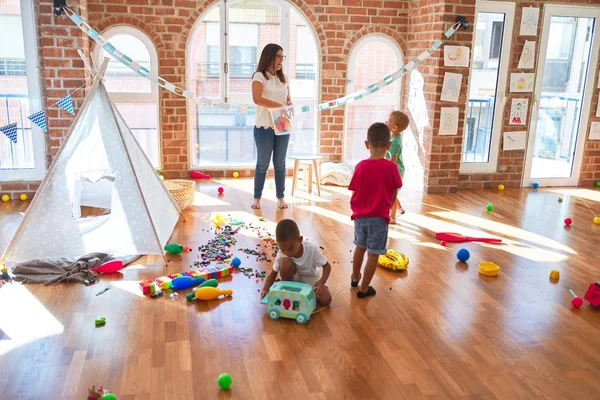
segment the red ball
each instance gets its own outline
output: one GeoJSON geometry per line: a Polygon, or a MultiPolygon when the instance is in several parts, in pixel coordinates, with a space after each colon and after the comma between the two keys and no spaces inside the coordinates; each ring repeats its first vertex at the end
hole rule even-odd
{"type": "Polygon", "coordinates": [[[571,301],[572,306],[576,308],[580,308],[583,304],[583,300],[582,299],[578,297],[573,297],[571,301]]]}
{"type": "Polygon", "coordinates": [[[447,245],[446,241],[441,241],[440,244],[442,246],[446,246],[447,245]]]}
{"type": "Polygon", "coordinates": [[[224,192],[224,188],[223,187],[219,187],[218,189],[218,193],[221,194],[224,192]]]}
{"type": "Polygon", "coordinates": [[[572,219],[570,218],[566,218],[564,221],[565,225],[570,226],[572,223],[572,219]]]}

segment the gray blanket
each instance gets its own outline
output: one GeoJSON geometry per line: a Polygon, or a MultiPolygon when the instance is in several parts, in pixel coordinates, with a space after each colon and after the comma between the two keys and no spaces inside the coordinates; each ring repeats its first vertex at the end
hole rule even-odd
{"type": "Polygon", "coordinates": [[[121,259],[125,266],[141,256],[137,255],[133,256],[118,257],[103,253],[91,253],[76,259],[71,259],[63,258],[51,260],[34,260],[23,262],[14,267],[12,272],[16,280],[26,283],[43,283],[47,285],[62,282],[81,282],[97,277],[97,274],[88,269],[94,268],[114,259],[121,259]]]}

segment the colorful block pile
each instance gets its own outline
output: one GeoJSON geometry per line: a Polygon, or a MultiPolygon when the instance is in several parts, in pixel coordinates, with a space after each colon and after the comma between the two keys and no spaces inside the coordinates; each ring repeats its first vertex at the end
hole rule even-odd
{"type": "Polygon", "coordinates": [[[195,278],[203,278],[206,280],[213,279],[217,279],[232,275],[233,267],[229,265],[221,265],[223,266],[200,268],[202,269],[188,271],[166,276],[159,277],[154,280],[145,280],[139,283],[139,285],[143,293],[152,295],[161,291],[161,289],[165,290],[170,289],[170,284],[171,280],[177,277],[186,275],[195,278]]]}

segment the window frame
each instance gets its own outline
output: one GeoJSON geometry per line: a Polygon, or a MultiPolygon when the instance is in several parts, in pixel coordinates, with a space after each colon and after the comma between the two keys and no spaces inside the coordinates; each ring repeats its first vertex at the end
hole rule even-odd
{"type": "MultiPolygon", "coordinates": [[[[376,33],[374,34],[369,34],[358,40],[354,45],[349,53],[346,84],[346,96],[354,91],[363,89],[365,88],[353,88],[351,78],[357,62],[357,56],[362,49],[375,41],[382,41],[389,45],[397,58],[398,62],[397,69],[401,69],[404,64],[404,55],[397,42],[385,35],[376,33]]],[[[402,102],[402,79],[399,79],[394,82],[394,90],[392,95],[382,95],[376,92],[357,101],[349,103],[344,106],[344,123],[342,153],[342,161],[352,162],[347,160],[346,148],[345,144],[348,126],[348,108],[356,105],[373,106],[371,105],[392,106],[396,109],[400,109],[402,102]]],[[[396,71],[387,71],[390,74],[396,71]]]]}
{"type": "MultiPolygon", "coordinates": [[[[29,110],[31,114],[42,110],[41,80],[43,75],[40,74],[38,70],[39,66],[37,24],[34,3],[30,0],[21,0],[20,3],[25,58],[26,62],[26,72],[28,92],[29,110]]],[[[34,166],[33,168],[4,169],[0,169],[0,182],[17,181],[34,181],[43,179],[46,173],[46,133],[34,123],[30,123],[34,166]]]]}
{"type": "MultiPolygon", "coordinates": [[[[156,130],[158,149],[158,156],[159,162],[155,169],[160,171],[163,166],[161,119],[161,105],[158,84],[150,83],[150,93],[111,92],[106,89],[110,99],[115,103],[155,103],[157,112],[156,130]]],[[[155,46],[153,42],[147,34],[138,28],[127,25],[114,25],[104,31],[102,35],[108,43],[113,36],[124,35],[131,36],[141,41],[148,51],[150,58],[150,72],[158,73],[159,69],[158,54],[155,46]]],[[[93,57],[97,64],[95,65],[101,65],[101,51],[103,46],[94,42],[93,53],[93,57]]]]}
{"type": "MultiPolygon", "coordinates": [[[[209,99],[244,105],[253,105],[251,92],[247,93],[229,93],[229,79],[239,77],[231,74],[231,69],[229,65],[229,10],[231,6],[241,0],[219,0],[200,15],[194,24],[188,39],[186,50],[186,89],[195,94],[197,89],[191,86],[195,73],[195,66],[191,62],[190,52],[194,50],[194,36],[207,16],[216,6],[219,14],[220,54],[219,75],[219,95],[209,99]]],[[[312,35],[312,39],[317,53],[314,83],[315,81],[314,97],[297,97],[292,90],[291,95],[293,103],[318,103],[322,92],[321,82],[322,52],[318,37],[311,23],[302,10],[285,0],[264,0],[277,5],[280,9],[280,36],[279,41],[286,52],[291,51],[285,46],[289,46],[289,26],[291,17],[290,10],[294,10],[304,22],[306,27],[312,35]]],[[[194,146],[190,144],[188,148],[189,169],[222,169],[229,170],[239,168],[247,168],[252,165],[247,163],[217,165],[200,163],[197,165],[193,165],[194,155],[194,146]]],[[[316,145],[316,151],[319,152],[319,134],[321,130],[320,118],[315,116],[314,137],[316,145]]],[[[195,115],[198,102],[188,98],[188,115],[195,115]]],[[[193,123],[188,123],[188,138],[195,134],[193,123]]],[[[283,64],[284,72],[289,71],[289,63],[290,57],[287,57],[283,64]]],[[[257,48],[258,57],[263,48],[257,48]]],[[[210,74],[211,77],[217,77],[217,75],[210,74]]]]}
{"type": "MultiPolygon", "coordinates": [[[[483,1],[477,1],[475,13],[476,19],[479,13],[504,13],[505,17],[503,33],[502,45],[500,49],[500,63],[498,68],[496,92],[497,96],[494,106],[494,116],[492,120],[492,129],[488,162],[468,163],[462,161],[464,149],[467,139],[466,130],[468,126],[467,120],[469,97],[472,82],[474,58],[474,51],[471,51],[471,62],[469,68],[469,83],[467,89],[467,104],[460,105],[465,112],[462,136],[461,153],[461,162],[459,170],[459,174],[488,173],[493,173],[497,171],[498,161],[500,149],[500,144],[504,127],[504,114],[507,97],[507,87],[510,70],[509,66],[513,34],[514,34],[515,3],[505,2],[483,1]]],[[[473,34],[472,49],[474,49],[475,37],[473,34]]]]}

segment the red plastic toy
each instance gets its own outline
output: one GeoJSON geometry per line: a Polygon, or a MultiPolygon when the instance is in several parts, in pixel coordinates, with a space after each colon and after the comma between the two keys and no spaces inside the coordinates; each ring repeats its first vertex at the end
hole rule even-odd
{"type": "Polygon", "coordinates": [[[596,307],[600,306],[600,280],[599,282],[591,283],[588,288],[586,294],[584,295],[584,299],[596,307]]]}
{"type": "Polygon", "coordinates": [[[124,268],[123,261],[121,260],[113,260],[105,263],[95,268],[90,268],[91,271],[104,274],[114,273],[124,268]]]}
{"type": "Polygon", "coordinates": [[[198,171],[190,171],[190,177],[194,179],[210,179],[210,176],[206,174],[202,173],[198,171]]]}

